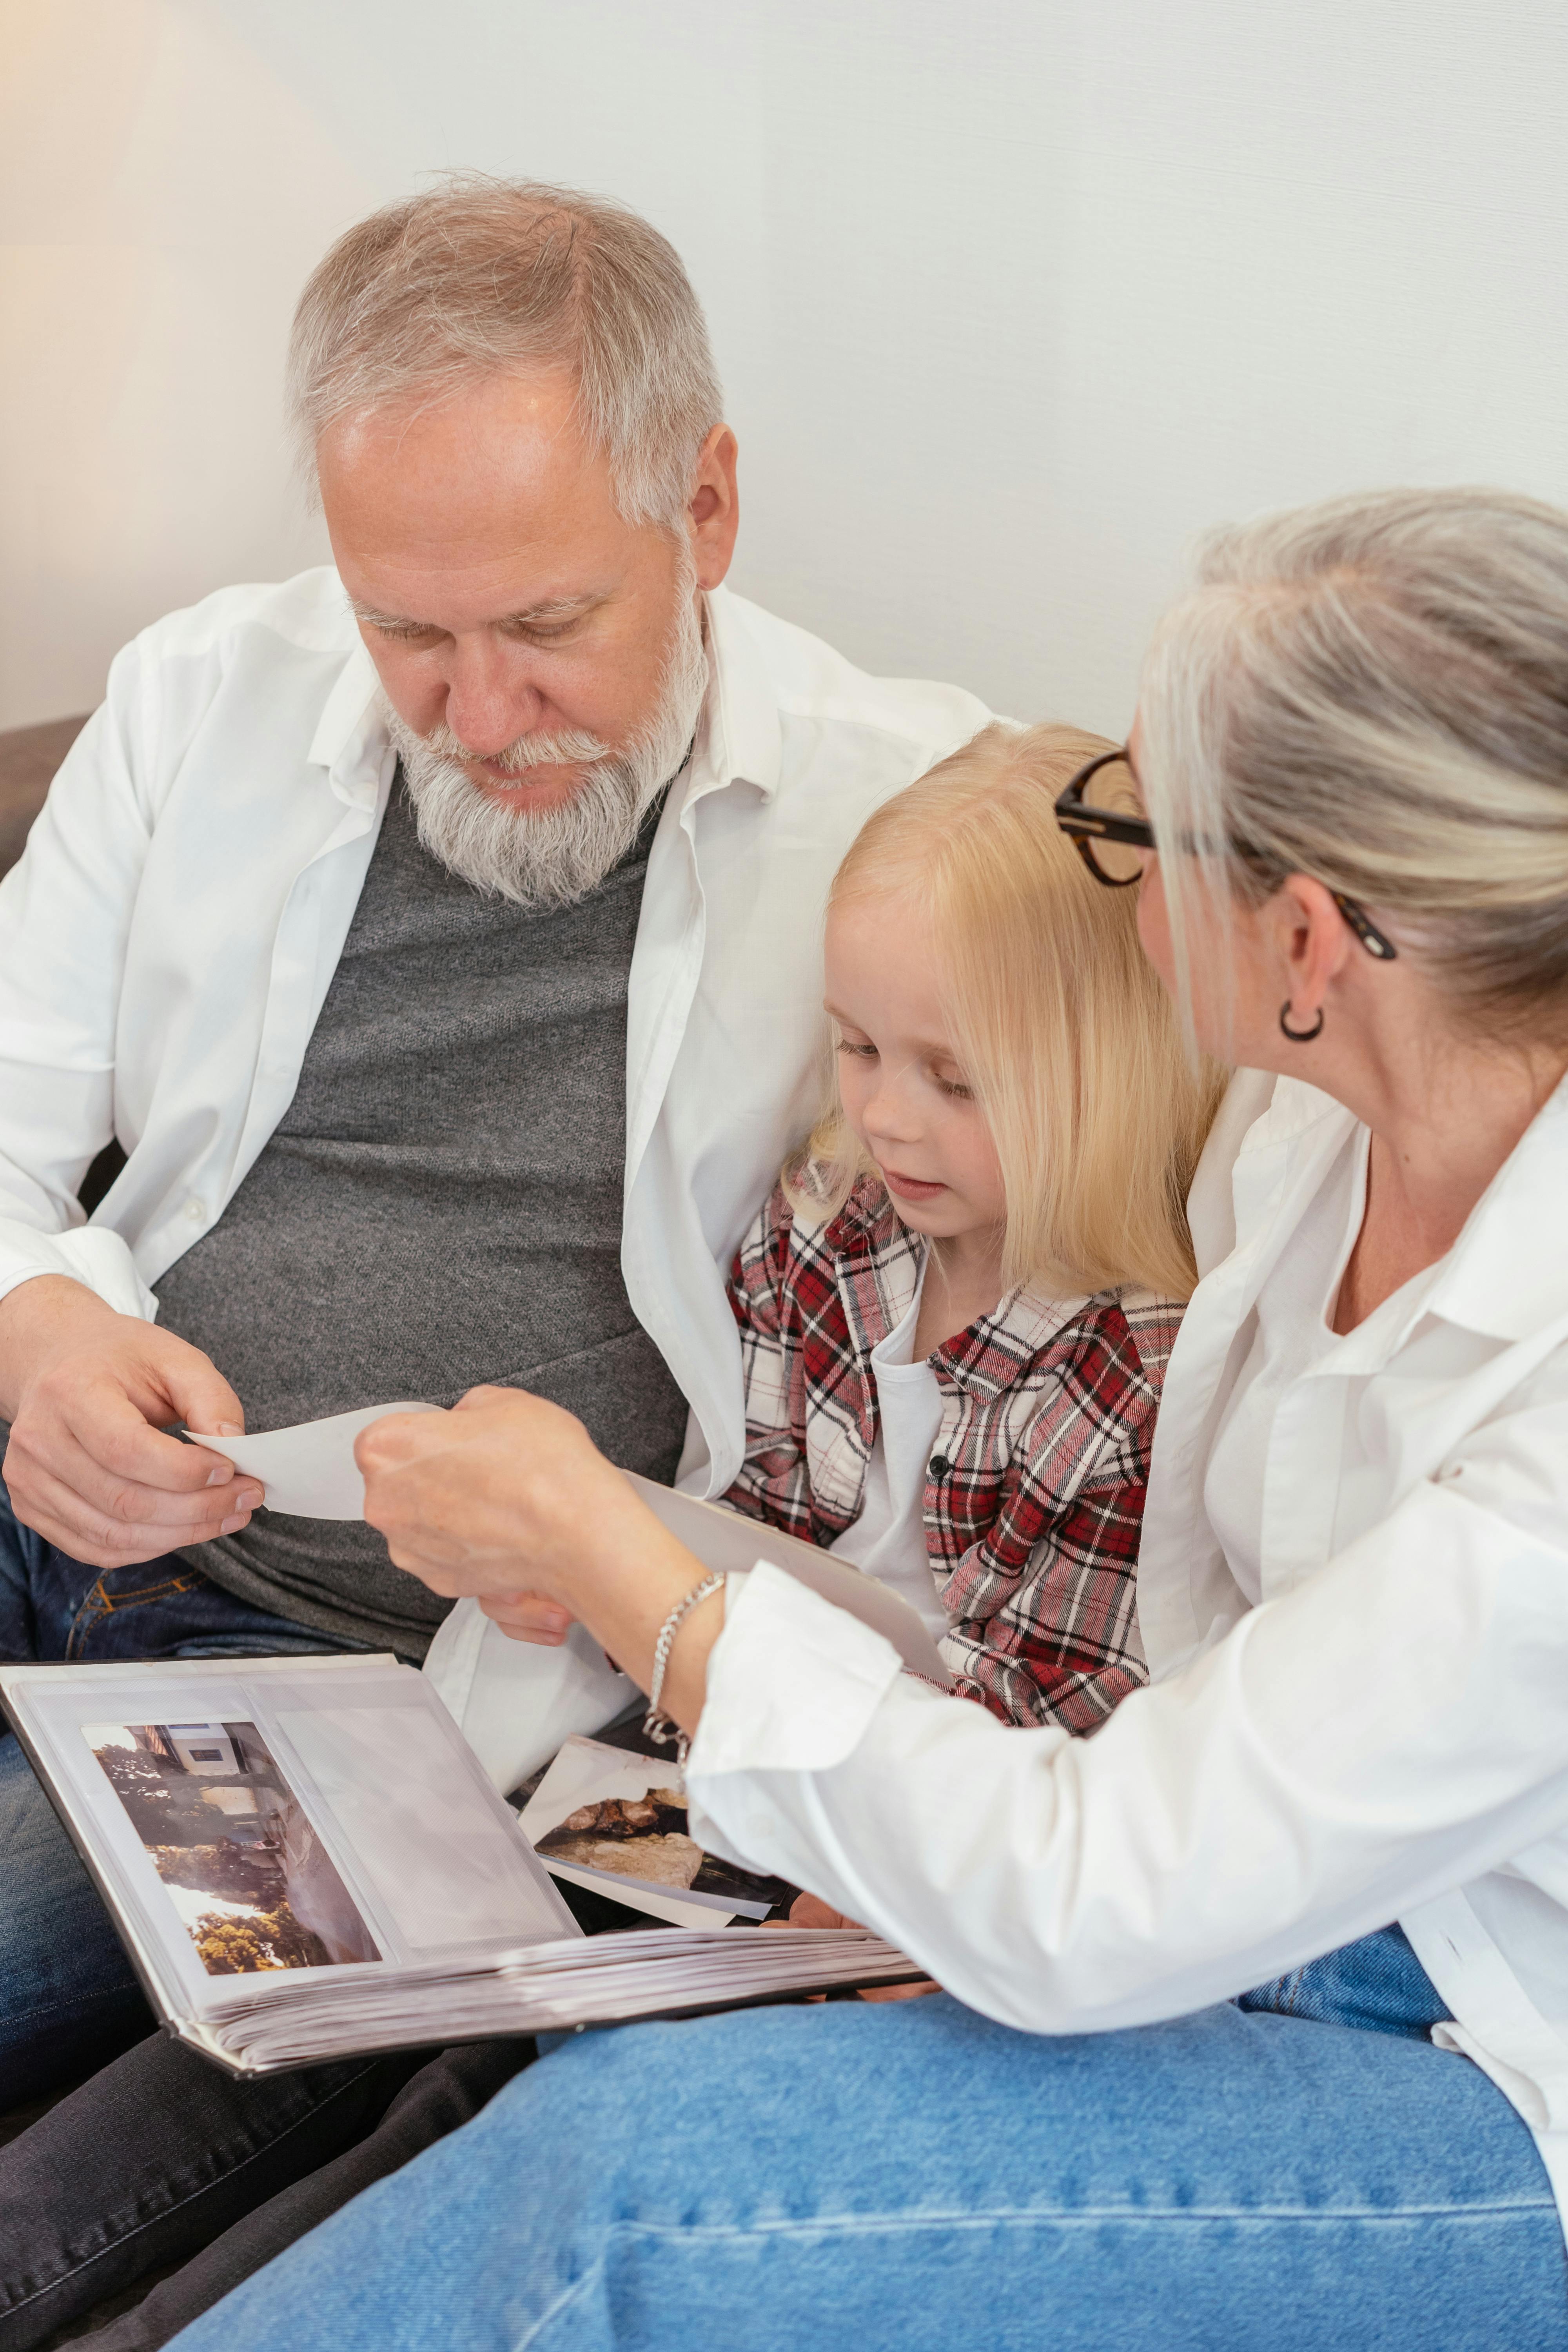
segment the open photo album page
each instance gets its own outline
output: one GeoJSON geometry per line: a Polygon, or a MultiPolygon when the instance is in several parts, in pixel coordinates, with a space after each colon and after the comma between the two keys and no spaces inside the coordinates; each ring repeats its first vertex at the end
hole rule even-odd
{"type": "Polygon", "coordinates": [[[200,2009],[237,1977],[281,1985],[310,1972],[373,1974],[385,1966],[421,1967],[578,1934],[575,1922],[426,1681],[394,1660],[331,1658],[55,1671],[46,1688],[30,1691],[31,1738],[115,1908],[131,1926],[135,1957],[167,1989],[200,2009]]]}

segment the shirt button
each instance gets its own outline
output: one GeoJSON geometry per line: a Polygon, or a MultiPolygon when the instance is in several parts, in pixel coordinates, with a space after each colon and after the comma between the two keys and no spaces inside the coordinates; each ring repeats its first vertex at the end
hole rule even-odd
{"type": "Polygon", "coordinates": [[[952,1465],[949,1458],[940,1453],[931,1456],[929,1466],[930,1475],[936,1480],[943,1479],[951,1473],[952,1465]]]}
{"type": "Polygon", "coordinates": [[[188,1221],[196,1223],[205,1223],[206,1215],[205,1205],[201,1199],[192,1196],[185,1203],[184,1213],[188,1221]]]}

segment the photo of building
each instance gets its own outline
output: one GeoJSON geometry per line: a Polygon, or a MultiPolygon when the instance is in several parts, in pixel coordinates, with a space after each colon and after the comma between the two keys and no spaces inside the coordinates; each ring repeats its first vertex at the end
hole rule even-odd
{"type": "Polygon", "coordinates": [[[381,1953],[305,1811],[252,1723],[199,1723],[87,1727],[87,1737],[189,1932],[206,1973],[216,1975],[378,1960],[381,1953]]]}

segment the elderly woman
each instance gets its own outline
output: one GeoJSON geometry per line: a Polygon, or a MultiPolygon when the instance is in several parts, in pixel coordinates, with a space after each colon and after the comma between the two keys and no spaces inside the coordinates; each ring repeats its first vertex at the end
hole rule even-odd
{"type": "Polygon", "coordinates": [[[501,1597],[527,1585],[573,1611],[647,1686],[661,1628],[674,1627],[660,1702],[691,1736],[689,1790],[707,1839],[897,1940],[946,1990],[899,2005],[783,2008],[579,2037],[521,2077],[473,2124],[355,2204],[178,2339],[182,2347],[736,2347],[1113,2343],[1129,2352],[1181,2347],[1568,2347],[1561,2193],[1568,2189],[1568,516],[1482,492],[1359,498],[1232,533],[1158,635],[1125,763],[1079,778],[1058,809],[1110,885],[1140,879],[1142,935],[1203,1045],[1279,1082],[1235,1155],[1234,1234],[1195,1295],[1169,1372],[1141,1566],[1142,1629],[1154,1677],[1090,1740],[1009,1727],[910,1678],[885,1643],[768,1567],[679,1614],[702,1574],[558,1410],[487,1391],[454,1416],[385,1423],[363,1443],[372,1506],[397,1559],[438,1590],[501,1597]]]}

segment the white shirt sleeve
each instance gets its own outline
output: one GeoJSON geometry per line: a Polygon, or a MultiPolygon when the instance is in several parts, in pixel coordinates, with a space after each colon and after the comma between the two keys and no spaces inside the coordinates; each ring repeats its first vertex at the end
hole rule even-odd
{"type": "Polygon", "coordinates": [[[1012,1727],[904,1676],[889,1645],[764,1563],[749,1579],[709,1660],[708,1699],[688,1766],[694,1835],[750,1866],[783,1874],[897,1944],[970,2007],[1026,2031],[1120,2027],[1184,2013],[1279,1973],[1491,1868],[1568,1821],[1568,1562],[1552,1514],[1514,1507],[1532,1451],[1563,1448],[1563,1414],[1556,1406],[1483,1432],[1450,1476],[1420,1485],[1390,1517],[1294,1591],[1249,1613],[1222,1643],[1170,1681],[1131,1695],[1092,1739],[1012,1727]]]}
{"type": "Polygon", "coordinates": [[[106,1228],[87,1228],[76,1192],[94,1156],[113,1137],[116,1033],[125,949],[150,829],[133,779],[142,715],[136,647],[121,656],[111,675],[110,699],[89,722],[62,765],[20,862],[0,883],[0,1297],[36,1274],[63,1274],[89,1285],[120,1311],[150,1318],[156,1307],[121,1237],[106,1228]]]}

